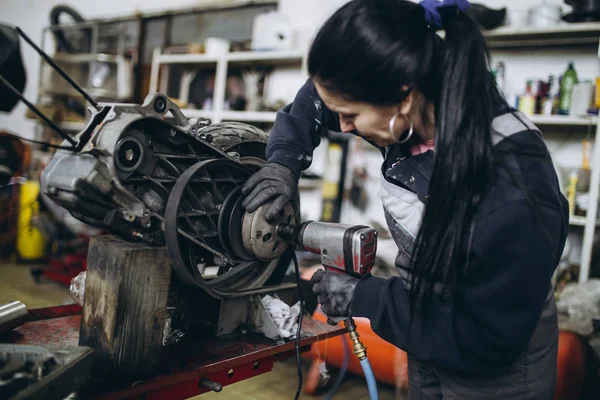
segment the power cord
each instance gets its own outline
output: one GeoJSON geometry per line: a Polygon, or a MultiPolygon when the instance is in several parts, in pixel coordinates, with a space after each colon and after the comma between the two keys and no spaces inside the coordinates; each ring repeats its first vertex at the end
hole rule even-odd
{"type": "Polygon", "coordinates": [[[300,356],[300,337],[303,318],[304,310],[304,302],[300,285],[300,275],[297,257],[295,252],[292,248],[292,258],[294,263],[296,278],[297,288],[300,305],[300,312],[298,318],[298,323],[297,327],[295,343],[296,355],[297,369],[298,381],[298,385],[295,396],[295,400],[298,400],[301,392],[303,380],[302,368],[300,356]]]}

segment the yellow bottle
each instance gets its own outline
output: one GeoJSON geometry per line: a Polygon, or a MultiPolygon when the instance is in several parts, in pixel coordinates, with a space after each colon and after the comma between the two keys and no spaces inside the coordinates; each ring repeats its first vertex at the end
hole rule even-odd
{"type": "Polygon", "coordinates": [[[41,259],[45,256],[46,251],[46,242],[39,229],[35,224],[33,219],[39,215],[39,203],[38,201],[40,190],[39,184],[34,181],[27,181],[22,184],[20,190],[20,197],[18,226],[16,242],[16,247],[18,256],[21,260],[25,261],[29,260],[33,261],[41,259]]]}
{"type": "Polygon", "coordinates": [[[535,112],[535,96],[533,95],[532,88],[533,83],[530,79],[527,83],[526,93],[520,97],[518,110],[528,115],[533,115],[535,112]]]}
{"type": "Polygon", "coordinates": [[[569,215],[574,215],[575,207],[575,201],[576,189],[578,178],[577,172],[574,169],[569,176],[567,192],[567,197],[569,204],[569,215]]]}

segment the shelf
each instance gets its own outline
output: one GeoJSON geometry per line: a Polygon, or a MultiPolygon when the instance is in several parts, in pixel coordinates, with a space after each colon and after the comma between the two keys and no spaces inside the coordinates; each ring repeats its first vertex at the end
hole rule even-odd
{"type": "Polygon", "coordinates": [[[57,125],[61,128],[66,131],[76,131],[78,132],[84,129],[86,125],[86,122],[63,122],[57,125]]]}
{"type": "Polygon", "coordinates": [[[161,54],[157,56],[157,62],[160,64],[216,64],[219,58],[214,56],[210,56],[203,54],[161,54]]]}
{"type": "Polygon", "coordinates": [[[280,64],[299,63],[305,58],[305,51],[295,50],[290,50],[288,51],[261,51],[239,52],[234,52],[226,54],[226,58],[231,64],[240,63],[257,63],[280,64]]]}
{"type": "Polygon", "coordinates": [[[528,117],[531,122],[538,125],[572,126],[582,126],[597,125],[598,117],[593,115],[589,116],[579,116],[557,115],[529,115],[528,117]]]}
{"type": "MultiPolygon", "coordinates": [[[[277,112],[263,112],[241,111],[223,111],[221,115],[221,120],[225,121],[246,122],[253,122],[274,123],[277,112]]],[[[198,117],[211,119],[214,122],[216,112],[212,111],[193,109],[182,109],[183,114],[188,118],[198,117]]]]}
{"type": "MultiPolygon", "coordinates": [[[[537,125],[544,126],[580,126],[597,125],[598,121],[598,116],[589,116],[585,117],[556,115],[530,115],[528,117],[531,122],[537,125]]],[[[223,111],[221,118],[223,120],[245,122],[255,122],[274,123],[276,118],[277,112],[253,111],[223,111]]],[[[194,117],[200,117],[214,119],[214,111],[190,109],[182,109],[183,113],[189,118],[194,117]]]]}
{"type": "Polygon", "coordinates": [[[214,111],[203,110],[197,109],[187,109],[183,108],[185,109],[181,109],[182,113],[188,118],[202,118],[213,119],[214,117],[214,111]]]}
{"type": "Polygon", "coordinates": [[[241,111],[224,111],[222,114],[222,119],[225,120],[243,122],[255,122],[274,123],[276,118],[277,112],[263,112],[241,111]]]}
{"type": "Polygon", "coordinates": [[[597,46],[600,38],[600,23],[560,23],[551,28],[523,28],[503,27],[488,31],[482,31],[490,48],[514,48],[537,47],[545,47],[575,45],[593,45],[597,46]]]}
{"type": "MultiPolygon", "coordinates": [[[[582,227],[586,225],[587,221],[586,217],[572,215],[574,216],[570,216],[569,220],[569,224],[572,226],[582,226],[582,227]]],[[[596,226],[600,226],[600,221],[596,221],[596,226]]]]}
{"type": "Polygon", "coordinates": [[[161,54],[156,56],[158,64],[215,64],[221,60],[234,64],[244,63],[279,64],[300,63],[304,58],[306,52],[297,50],[291,50],[289,51],[259,51],[237,52],[227,53],[221,56],[210,56],[203,54],[161,54]]]}

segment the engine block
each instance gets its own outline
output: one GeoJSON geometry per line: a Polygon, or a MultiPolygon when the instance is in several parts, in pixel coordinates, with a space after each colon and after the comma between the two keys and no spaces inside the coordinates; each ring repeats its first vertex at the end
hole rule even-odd
{"type": "Polygon", "coordinates": [[[87,125],[77,136],[77,145],[74,151],[59,149],[43,172],[41,180],[42,191],[80,220],[90,225],[102,228],[127,240],[147,242],[156,245],[166,245],[173,260],[175,270],[185,283],[201,286],[216,297],[241,288],[247,289],[263,285],[275,271],[279,260],[267,261],[248,259],[230,237],[233,229],[241,229],[240,188],[250,175],[264,164],[267,134],[251,125],[236,123],[223,123],[211,125],[209,120],[201,118],[186,118],[178,107],[163,94],[148,95],[143,105],[102,103],[92,113],[87,125]]]}

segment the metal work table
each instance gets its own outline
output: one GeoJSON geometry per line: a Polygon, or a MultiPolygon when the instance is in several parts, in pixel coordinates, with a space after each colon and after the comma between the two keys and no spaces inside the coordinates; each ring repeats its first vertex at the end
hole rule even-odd
{"type": "MultiPolygon", "coordinates": [[[[253,333],[248,333],[242,336],[225,339],[195,340],[190,338],[164,350],[160,371],[146,379],[133,382],[89,382],[80,393],[83,398],[108,400],[113,399],[186,399],[212,390],[203,383],[208,380],[224,386],[271,371],[275,361],[295,355],[295,341],[281,344],[253,333]]],[[[30,310],[30,320],[13,331],[1,336],[1,340],[6,343],[49,346],[78,346],[81,315],[81,307],[73,305],[30,310]]],[[[346,331],[342,328],[321,323],[305,315],[302,333],[311,335],[300,339],[301,350],[306,350],[308,346],[320,340],[340,335],[346,331]]]]}

